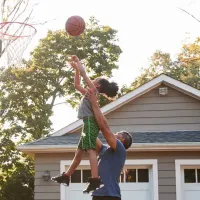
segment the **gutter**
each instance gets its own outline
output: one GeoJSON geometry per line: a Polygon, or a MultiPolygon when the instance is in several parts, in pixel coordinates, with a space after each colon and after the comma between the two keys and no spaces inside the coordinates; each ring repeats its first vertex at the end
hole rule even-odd
{"type": "MultiPolygon", "coordinates": [[[[195,151],[200,151],[200,142],[192,142],[194,143],[188,142],[184,142],[186,143],[162,143],[164,144],[158,143],[142,143],[132,144],[132,145],[128,150],[128,152],[143,151],[188,151],[192,151],[197,150],[195,151]]],[[[21,145],[16,148],[22,152],[29,154],[30,153],[56,153],[73,152],[77,149],[77,145],[29,145],[27,146],[21,145]]]]}

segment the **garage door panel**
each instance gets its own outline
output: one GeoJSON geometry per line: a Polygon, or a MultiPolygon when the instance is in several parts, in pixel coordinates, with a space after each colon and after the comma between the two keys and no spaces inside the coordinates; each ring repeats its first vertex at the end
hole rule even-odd
{"type": "Polygon", "coordinates": [[[69,198],[69,200],[91,200],[91,196],[87,194],[83,194],[82,190],[71,190],[68,196],[69,198]]]}
{"type": "Polygon", "coordinates": [[[132,190],[136,191],[139,190],[141,191],[150,190],[150,184],[148,183],[121,183],[120,185],[119,183],[121,190],[129,190],[134,191],[132,190]]]}
{"type": "Polygon", "coordinates": [[[200,184],[198,183],[196,184],[183,184],[183,188],[185,191],[189,190],[193,191],[200,190],[200,184]]]}
{"type": "Polygon", "coordinates": [[[123,191],[121,192],[122,198],[123,199],[127,200],[132,199],[130,198],[137,200],[135,199],[140,200],[151,200],[151,195],[150,191],[138,191],[140,190],[136,191],[132,192],[134,191],[123,191]]]}
{"type": "Polygon", "coordinates": [[[200,191],[186,191],[185,190],[184,195],[185,200],[199,200],[200,198],[200,191]]]}

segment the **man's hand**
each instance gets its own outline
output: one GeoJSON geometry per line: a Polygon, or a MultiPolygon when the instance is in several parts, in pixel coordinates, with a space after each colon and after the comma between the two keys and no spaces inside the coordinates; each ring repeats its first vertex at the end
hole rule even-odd
{"type": "Polygon", "coordinates": [[[96,91],[92,90],[93,89],[88,89],[86,93],[86,97],[88,98],[92,105],[94,104],[98,104],[98,99],[97,98],[96,91]]]}

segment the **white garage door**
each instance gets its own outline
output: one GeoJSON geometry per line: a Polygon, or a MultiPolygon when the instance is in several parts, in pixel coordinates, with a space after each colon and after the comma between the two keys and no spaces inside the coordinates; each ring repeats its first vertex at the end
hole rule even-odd
{"type": "MultiPolygon", "coordinates": [[[[150,173],[151,175],[151,169],[146,167],[139,167],[129,166],[131,167],[126,167],[123,171],[120,178],[120,186],[123,200],[130,200],[130,197],[133,197],[133,199],[144,200],[152,200],[151,187],[151,181],[152,179],[150,173]]],[[[91,171],[85,167],[79,169],[75,171],[71,178],[71,182],[69,187],[66,187],[65,196],[66,196],[66,200],[72,200],[76,199],[85,200],[91,200],[91,197],[87,194],[83,194],[82,190],[83,190],[85,186],[89,176],[91,175],[91,171]]]]}
{"type": "Polygon", "coordinates": [[[182,194],[183,200],[199,200],[200,198],[200,166],[196,167],[182,167],[181,171],[182,177],[182,194]]]}
{"type": "Polygon", "coordinates": [[[150,175],[151,170],[150,168],[142,167],[136,167],[138,168],[132,167],[126,167],[124,171],[121,176],[121,181],[120,185],[122,197],[123,200],[130,200],[130,197],[134,197],[134,199],[143,200],[152,200],[151,189],[151,179],[150,175]]]}

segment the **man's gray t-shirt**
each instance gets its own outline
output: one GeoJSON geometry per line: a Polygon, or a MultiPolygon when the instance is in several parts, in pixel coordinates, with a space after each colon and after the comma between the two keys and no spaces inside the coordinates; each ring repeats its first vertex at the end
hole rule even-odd
{"type": "Polygon", "coordinates": [[[121,197],[121,194],[119,184],[119,178],[126,160],[126,151],[123,144],[118,140],[117,139],[116,150],[114,150],[109,147],[109,148],[104,145],[102,145],[99,155],[98,174],[99,172],[100,179],[104,182],[104,186],[98,189],[92,193],[92,196],[104,196],[121,197]]]}

